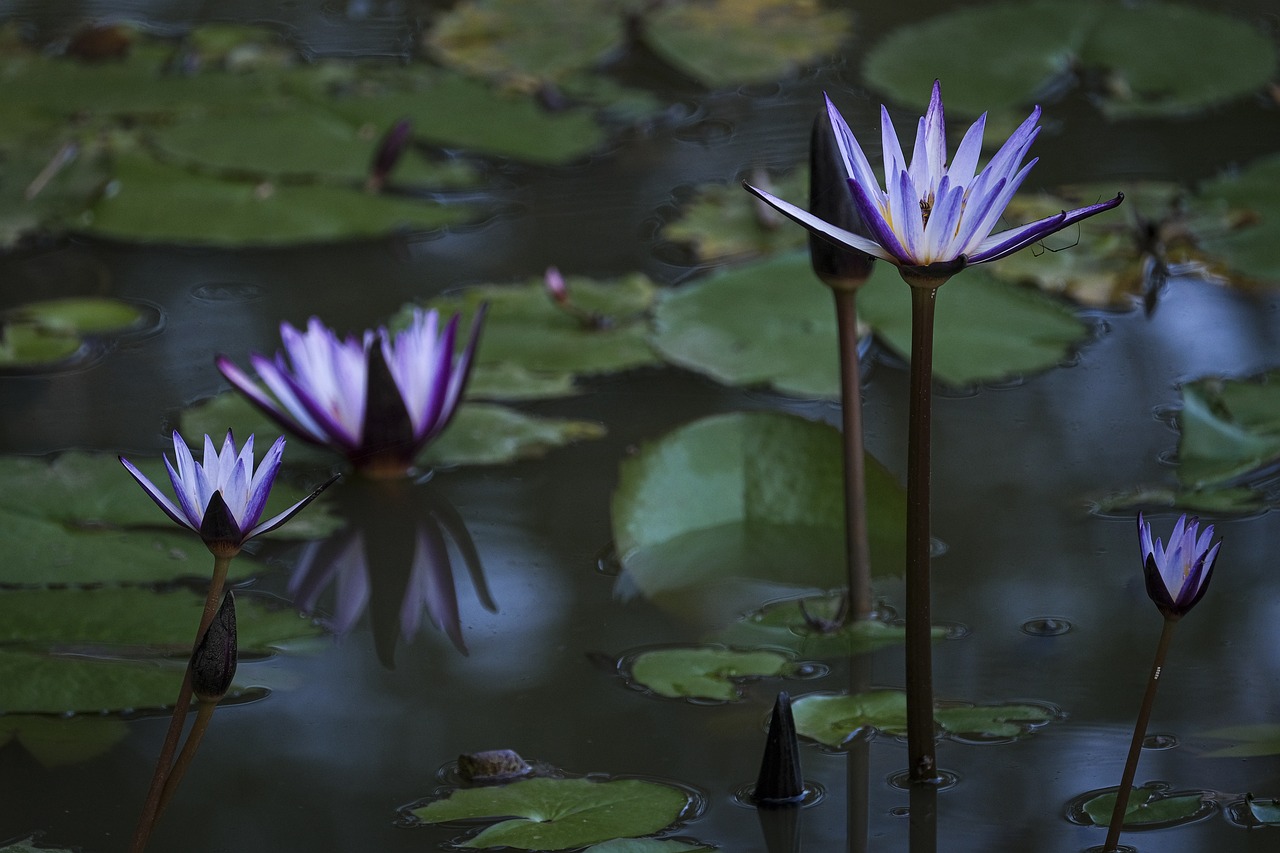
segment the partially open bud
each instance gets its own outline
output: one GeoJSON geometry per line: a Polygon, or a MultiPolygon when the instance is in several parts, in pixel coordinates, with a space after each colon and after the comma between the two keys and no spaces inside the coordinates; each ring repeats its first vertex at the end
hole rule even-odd
{"type": "Polygon", "coordinates": [[[219,609],[193,654],[191,669],[192,691],[201,702],[218,703],[230,689],[237,667],[237,629],[233,591],[228,590],[219,609]]]}
{"type": "Polygon", "coordinates": [[[553,301],[559,304],[564,304],[568,299],[568,294],[566,282],[557,267],[553,266],[547,268],[544,279],[547,290],[553,301]]]}
{"type": "Polygon", "coordinates": [[[407,148],[412,136],[412,122],[408,119],[401,119],[394,124],[382,138],[371,165],[365,188],[371,192],[381,191],[387,178],[407,148]]]}
{"type": "MultiPolygon", "coordinates": [[[[844,229],[865,236],[867,231],[858,212],[847,183],[848,176],[827,113],[824,109],[817,117],[812,130],[810,148],[810,213],[844,229]]],[[[867,253],[834,244],[810,232],[809,247],[812,268],[825,285],[835,288],[856,288],[870,277],[874,258],[867,253]]]]}

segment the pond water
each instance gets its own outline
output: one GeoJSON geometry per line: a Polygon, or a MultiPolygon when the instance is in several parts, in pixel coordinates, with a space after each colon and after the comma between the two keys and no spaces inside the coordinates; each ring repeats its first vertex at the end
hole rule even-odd
{"type": "MultiPolygon", "coordinates": [[[[729,387],[669,366],[590,380],[578,396],[522,405],[527,412],[600,421],[609,434],[520,463],[444,470],[390,498],[344,482],[335,488],[342,514],[364,533],[375,578],[368,610],[344,637],[241,666],[240,682],[270,686],[269,697],[219,709],[195,765],[154,836],[153,850],[441,850],[464,829],[403,825],[398,808],[434,794],[458,754],[505,747],[576,774],[596,773],[668,780],[700,791],[705,811],[671,834],[733,851],[766,850],[756,813],[733,798],[758,772],[767,714],[777,691],[841,690],[854,677],[882,687],[904,683],[900,648],[833,662],[822,679],[751,682],[741,703],[701,704],[659,699],[631,689],[603,663],[642,646],[700,641],[720,616],[646,601],[600,562],[610,547],[610,501],[620,462],[638,446],[698,417],[737,410],[779,410],[838,424],[836,404],[729,387]],[[480,552],[486,590],[454,559],[464,654],[424,616],[413,640],[398,639],[398,586],[409,542],[385,531],[419,524],[441,501],[456,509],[480,552]]],[[[1252,376],[1280,361],[1280,294],[1238,290],[1195,276],[1173,276],[1154,312],[1082,310],[1093,335],[1064,365],[1037,376],[935,397],[933,534],[946,548],[934,561],[934,619],[963,629],[935,646],[935,693],[942,700],[1047,702],[1065,717],[1009,744],[940,743],[939,760],[959,781],[936,795],[936,826],[908,825],[909,794],[888,781],[907,766],[905,743],[883,735],[846,753],[803,747],[804,776],[825,794],[799,813],[799,850],[1084,851],[1105,833],[1067,820],[1070,800],[1117,783],[1161,621],[1145,595],[1131,514],[1093,514],[1090,501],[1136,484],[1169,482],[1177,434],[1168,421],[1182,382],[1209,375],[1252,376]],[[1064,633],[1026,627],[1049,616],[1064,633]]],[[[299,324],[315,313],[344,330],[379,325],[404,303],[473,283],[525,279],[549,266],[605,278],[642,270],[660,283],[684,283],[696,270],[656,232],[691,186],[761,165],[789,167],[803,160],[820,91],[841,92],[855,132],[871,133],[878,96],[859,87],[861,54],[910,11],[867,4],[848,54],[793,81],[705,95],[680,92],[674,117],[573,167],[502,167],[503,216],[443,235],[267,250],[183,248],[76,238],[0,256],[0,303],[99,292],[154,305],[164,318],[159,333],[127,342],[73,373],[0,378],[0,452],[39,455],[74,448],[143,455],[161,452],[178,411],[227,387],[211,364],[214,352],[274,351],[281,319],[299,324]]],[[[1137,778],[1213,794],[1220,811],[1192,825],[1124,835],[1142,851],[1269,850],[1280,828],[1245,831],[1220,812],[1247,792],[1280,797],[1280,758],[1209,758],[1211,728],[1275,722],[1280,598],[1273,555],[1280,522],[1266,514],[1214,519],[1224,543],[1212,591],[1178,629],[1149,731],[1177,738],[1174,749],[1145,749],[1137,778]]],[[[1109,122],[1076,93],[1051,104],[1030,185],[1143,178],[1195,182],[1274,151],[1280,128],[1276,108],[1247,97],[1190,117],[1109,122]]],[[[93,760],[46,768],[14,742],[0,748],[0,842],[43,831],[43,844],[92,851],[123,850],[132,831],[168,719],[131,718],[126,740],[93,760]]],[[[295,2],[276,17],[318,53],[396,55],[412,40],[411,15],[398,5],[371,3],[365,21],[295,2]]],[[[867,448],[901,478],[905,467],[907,374],[899,359],[875,348],[864,388],[867,448]]],[[[248,589],[291,599],[290,578],[308,556],[304,544],[263,541],[256,551],[270,566],[248,589]]],[[[168,25],[192,15],[184,4],[119,4],[168,25]]],[[[42,33],[99,7],[61,3],[40,15],[42,33]]],[[[902,610],[902,584],[887,580],[875,589],[886,608],[902,610]]],[[[1268,3],[1234,4],[1236,16],[1276,22],[1268,3]]],[[[336,610],[332,588],[318,599],[322,613],[336,610]]],[[[1174,518],[1154,516],[1164,537],[1174,518]]]]}

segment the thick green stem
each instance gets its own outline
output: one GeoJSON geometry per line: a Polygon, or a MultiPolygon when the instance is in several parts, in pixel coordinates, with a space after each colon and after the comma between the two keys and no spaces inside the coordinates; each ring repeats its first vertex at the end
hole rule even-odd
{"type": "MultiPolygon", "coordinates": [[[[143,808],[129,848],[129,853],[142,853],[145,849],[158,815],[162,796],[174,762],[174,758],[192,698],[191,666],[189,659],[181,688],[172,713],[170,723],[143,808]]],[[[215,555],[213,571],[201,621],[192,647],[194,651],[215,617],[222,598],[222,594],[232,557],[215,555]]]]}
{"type": "Polygon", "coordinates": [[[844,442],[844,482],[846,541],[847,606],[843,608],[845,621],[870,618],[873,607],[870,566],[869,537],[867,523],[860,369],[858,351],[856,292],[853,288],[833,288],[837,316],[841,381],[842,423],[844,442]]]}
{"type": "Polygon", "coordinates": [[[912,297],[912,325],[907,482],[906,565],[906,687],[909,771],[912,782],[933,784],[939,780],[935,754],[935,731],[931,657],[930,536],[930,446],[933,329],[936,301],[936,286],[921,286],[910,282],[912,297]]]}
{"type": "Polygon", "coordinates": [[[1107,838],[1103,848],[1104,853],[1117,850],[1122,826],[1154,702],[1159,680],[1171,640],[1173,629],[1177,620],[1166,618],[1164,623],[1134,731],[1109,827],[1107,838]]]}

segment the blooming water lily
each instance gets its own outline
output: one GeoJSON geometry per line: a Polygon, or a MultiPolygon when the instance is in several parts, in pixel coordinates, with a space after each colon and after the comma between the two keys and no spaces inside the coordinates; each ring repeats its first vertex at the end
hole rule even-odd
{"type": "Polygon", "coordinates": [[[384,327],[341,339],[317,318],[311,318],[304,333],[286,322],[280,326],[284,350],[271,359],[255,353],[250,359],[270,395],[225,355],[215,359],[220,372],[252,402],[278,423],[306,440],[341,451],[355,467],[374,476],[402,476],[409,470],[418,452],[443,431],[455,414],[470,374],[484,316],[483,306],[474,318],[469,342],[460,357],[453,355],[459,318],[455,315],[440,333],[438,311],[415,309],[408,327],[394,335],[384,327]]]}
{"type": "Polygon", "coordinates": [[[820,237],[904,267],[943,265],[940,274],[949,275],[966,265],[998,260],[1074,223],[1120,204],[1124,195],[993,234],[993,230],[1037,159],[1022,163],[1039,130],[1040,108],[1036,107],[980,172],[977,168],[986,121],[985,113],[969,128],[948,165],[944,115],[939,83],[935,81],[927,113],[920,120],[909,166],[886,108],[881,107],[881,128],[885,181],[883,189],[856,137],[828,97],[825,102],[835,139],[845,165],[848,185],[867,236],[849,231],[748,184],[745,188],[820,237]]]}
{"type": "Polygon", "coordinates": [[[1160,539],[1152,540],[1151,526],[1140,514],[1138,518],[1140,545],[1148,594],[1163,614],[1169,619],[1177,619],[1186,614],[1203,596],[1207,590],[1221,542],[1210,545],[1215,528],[1210,524],[1200,533],[1198,519],[1181,516],[1173,529],[1168,547],[1164,547],[1160,539]]]}
{"type": "Polygon", "coordinates": [[[176,469],[166,455],[164,462],[177,498],[176,505],[135,466],[122,456],[120,461],[153,500],[173,521],[198,533],[214,556],[235,556],[247,540],[281,526],[322,492],[333,480],[329,481],[288,509],[264,522],[259,521],[281,462],[285,441],[282,436],[275,441],[254,471],[254,438],[251,434],[238,453],[232,432],[228,431],[221,450],[217,450],[210,436],[205,436],[203,463],[197,463],[182,437],[174,430],[173,438],[176,469]]]}

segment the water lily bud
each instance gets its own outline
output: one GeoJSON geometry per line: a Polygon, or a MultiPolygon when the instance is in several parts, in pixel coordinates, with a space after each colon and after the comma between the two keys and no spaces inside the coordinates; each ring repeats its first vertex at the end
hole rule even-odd
{"type": "MultiPolygon", "coordinates": [[[[848,176],[825,109],[815,118],[810,141],[810,213],[853,233],[863,234],[867,233],[846,182],[848,176]]],[[[820,279],[830,287],[855,288],[871,276],[874,258],[865,252],[835,244],[810,232],[808,237],[811,266],[820,279]]]]}
{"type": "Polygon", "coordinates": [[[219,609],[193,654],[191,669],[192,691],[201,702],[218,703],[230,688],[237,668],[237,629],[233,591],[228,590],[219,609]]]}
{"type": "Polygon", "coordinates": [[[784,691],[778,694],[773,710],[761,767],[753,794],[754,803],[759,807],[771,808],[798,804],[804,798],[804,785],[800,762],[800,751],[788,693],[784,691]]]}

